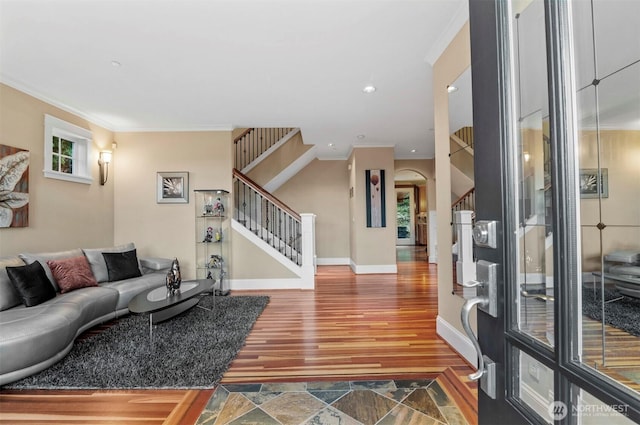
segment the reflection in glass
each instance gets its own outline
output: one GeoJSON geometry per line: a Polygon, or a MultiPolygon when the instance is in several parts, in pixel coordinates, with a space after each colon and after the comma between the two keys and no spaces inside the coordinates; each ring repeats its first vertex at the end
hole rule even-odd
{"type": "Polygon", "coordinates": [[[516,348],[513,348],[513,359],[519,366],[517,370],[517,376],[514,377],[515,383],[513,390],[514,392],[513,397],[529,408],[529,415],[537,416],[538,420],[552,425],[553,421],[552,413],[548,409],[554,404],[554,374],[553,370],[547,367],[542,363],[516,348]]]}
{"type": "Polygon", "coordinates": [[[551,206],[552,192],[550,167],[551,157],[548,110],[544,8],[542,0],[535,0],[528,3],[524,9],[514,11],[513,26],[515,33],[515,45],[517,92],[515,101],[518,119],[517,161],[515,165],[517,176],[517,220],[519,227],[515,236],[518,256],[516,290],[519,295],[517,315],[512,326],[550,347],[554,345],[554,308],[553,285],[553,233],[551,217],[551,206]]]}
{"type": "MultiPolygon", "coordinates": [[[[573,402],[571,406],[562,406],[567,408],[563,413],[571,417],[570,423],[579,423],[583,425],[600,425],[605,423],[609,425],[633,425],[635,422],[628,418],[627,415],[629,406],[623,404],[617,405],[608,405],[584,390],[574,385],[571,388],[573,402]]],[[[557,414],[561,414],[557,409],[557,414]]]]}
{"type": "Polygon", "coordinates": [[[581,299],[575,300],[574,311],[580,312],[574,320],[582,330],[582,342],[579,353],[574,353],[575,359],[636,391],[640,390],[640,356],[637,349],[640,344],[640,328],[637,324],[640,307],[640,166],[640,43],[630,43],[626,49],[619,48],[627,40],[640,38],[640,3],[616,0],[594,0],[590,2],[574,2],[573,13],[574,55],[576,59],[577,148],[579,176],[582,182],[576,202],[579,211],[582,284],[581,299]]]}
{"type": "MultiPolygon", "coordinates": [[[[462,225],[455,220],[455,211],[475,211],[475,196],[473,134],[472,95],[471,78],[471,69],[467,68],[449,87],[449,107],[450,153],[452,217],[453,283],[454,293],[465,297],[464,289],[457,284],[457,280],[475,280],[475,274],[463,277],[459,270],[461,266],[457,264],[460,259],[460,244],[458,237],[462,225]]],[[[467,269],[473,268],[473,255],[469,255],[467,269]]],[[[470,223],[465,225],[470,231],[470,223]]],[[[474,291],[466,292],[475,294],[474,291]]]]}

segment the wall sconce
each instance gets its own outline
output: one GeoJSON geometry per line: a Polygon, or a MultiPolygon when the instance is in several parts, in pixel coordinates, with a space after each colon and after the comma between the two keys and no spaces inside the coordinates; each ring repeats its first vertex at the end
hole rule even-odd
{"type": "Polygon", "coordinates": [[[98,161],[99,167],[100,181],[100,185],[104,185],[108,178],[108,166],[111,161],[112,157],[112,151],[103,151],[100,152],[98,161]]]}
{"type": "Polygon", "coordinates": [[[528,152],[524,152],[524,154],[523,154],[525,162],[528,162],[530,159],[530,154],[528,152]]]}

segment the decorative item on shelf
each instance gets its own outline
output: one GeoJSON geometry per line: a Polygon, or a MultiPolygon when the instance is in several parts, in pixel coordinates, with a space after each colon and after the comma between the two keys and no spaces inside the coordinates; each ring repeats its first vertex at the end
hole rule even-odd
{"type": "Polygon", "coordinates": [[[204,239],[203,238],[203,242],[212,242],[213,240],[214,235],[213,232],[213,228],[211,227],[207,227],[204,239]]]}
{"type": "Polygon", "coordinates": [[[218,269],[222,268],[223,262],[223,258],[219,255],[215,255],[215,254],[210,256],[210,259],[208,264],[208,268],[213,268],[218,269]]]}
{"type": "Polygon", "coordinates": [[[216,216],[220,217],[224,216],[224,205],[219,196],[215,201],[213,205],[213,215],[216,216]]]}
{"type": "Polygon", "coordinates": [[[225,277],[227,273],[222,269],[221,269],[219,274],[220,278],[220,284],[219,282],[220,289],[216,289],[215,291],[215,295],[218,296],[225,296],[229,295],[230,291],[229,289],[225,289],[224,278],[225,277]]]}
{"type": "Polygon", "coordinates": [[[170,296],[175,294],[179,289],[181,284],[181,276],[179,263],[176,257],[172,263],[171,267],[166,277],[166,285],[168,293],[170,296]]]}
{"type": "Polygon", "coordinates": [[[222,229],[217,229],[215,233],[215,241],[217,242],[221,242],[222,240],[222,229]]]}
{"type": "Polygon", "coordinates": [[[206,277],[206,279],[212,279],[213,281],[213,277],[211,271],[208,271],[208,273],[206,277]]]}

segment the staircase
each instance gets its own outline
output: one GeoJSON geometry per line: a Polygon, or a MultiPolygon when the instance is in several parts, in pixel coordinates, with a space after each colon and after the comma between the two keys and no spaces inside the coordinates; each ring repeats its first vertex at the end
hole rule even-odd
{"type": "Polygon", "coordinates": [[[452,218],[455,211],[468,210],[475,211],[474,163],[473,136],[473,127],[464,127],[454,132],[450,137],[450,154],[449,154],[452,170],[452,214],[452,218]]]}
{"type": "Polygon", "coordinates": [[[301,247],[302,227],[302,220],[301,216],[248,177],[235,168],[233,172],[234,180],[234,219],[298,266],[302,265],[301,247]]]}
{"type": "Polygon", "coordinates": [[[451,219],[452,239],[454,254],[457,258],[456,271],[457,279],[468,275],[473,267],[473,254],[466,247],[464,241],[459,240],[463,231],[469,231],[466,227],[472,226],[475,219],[475,197],[474,172],[473,127],[464,127],[450,135],[450,152],[452,197],[453,201],[451,207],[451,219]],[[459,266],[460,260],[464,260],[464,267],[459,266]],[[462,222],[461,217],[465,218],[462,222]]]}
{"type": "MultiPolygon", "coordinates": [[[[248,128],[234,139],[235,166],[233,174],[234,217],[233,228],[301,278],[303,288],[314,288],[315,262],[315,214],[299,214],[272,194],[268,189],[247,174],[253,172],[265,179],[264,172],[259,172],[261,167],[272,172],[277,167],[269,162],[271,157],[281,157],[283,153],[291,151],[290,144],[299,143],[293,138],[301,139],[299,129],[291,128],[248,128]]],[[[279,177],[290,165],[285,164],[282,170],[275,170],[279,177]]],[[[285,162],[281,158],[275,162],[279,165],[285,162]]],[[[297,157],[290,162],[300,162],[297,157]]]]}
{"type": "Polygon", "coordinates": [[[260,162],[270,151],[274,150],[277,145],[286,141],[285,137],[297,129],[291,128],[248,128],[234,139],[234,154],[235,160],[234,167],[246,173],[260,162]]]}

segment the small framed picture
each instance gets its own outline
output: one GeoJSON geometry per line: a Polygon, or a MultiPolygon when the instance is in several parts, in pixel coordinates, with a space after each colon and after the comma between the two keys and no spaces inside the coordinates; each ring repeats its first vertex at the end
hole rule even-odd
{"type": "Polygon", "coordinates": [[[598,198],[600,193],[602,198],[608,198],[608,168],[601,168],[599,174],[597,169],[580,169],[580,173],[579,177],[580,181],[580,198],[598,198]]]}
{"type": "Polygon", "coordinates": [[[157,203],[188,203],[189,183],[189,172],[157,172],[157,203]]]}

